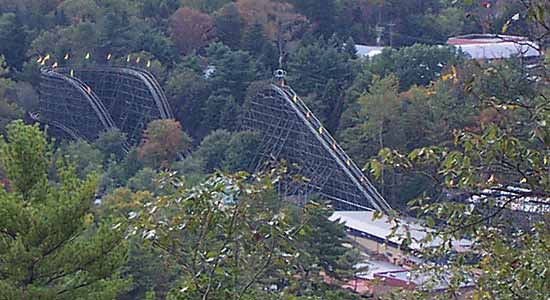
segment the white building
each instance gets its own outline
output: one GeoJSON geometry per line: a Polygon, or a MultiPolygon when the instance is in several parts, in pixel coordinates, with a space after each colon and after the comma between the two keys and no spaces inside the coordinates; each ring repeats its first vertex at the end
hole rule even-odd
{"type": "Polygon", "coordinates": [[[454,37],[448,39],[447,44],[455,46],[460,49],[473,59],[480,60],[506,59],[508,58],[519,57],[527,59],[536,59],[543,55],[540,47],[537,43],[530,41],[525,37],[493,34],[471,34],[467,35],[454,37]]]}
{"type": "Polygon", "coordinates": [[[355,47],[356,49],[356,53],[359,58],[366,59],[370,59],[375,56],[381,53],[383,48],[385,48],[386,47],[378,46],[370,46],[357,44],[355,47]]]}
{"type": "MultiPolygon", "coordinates": [[[[442,240],[436,237],[428,243],[424,241],[429,232],[433,232],[433,230],[424,226],[415,220],[403,220],[405,219],[393,220],[386,216],[379,218],[374,218],[374,211],[336,211],[329,219],[332,221],[338,221],[344,224],[349,234],[353,236],[356,242],[370,251],[377,254],[382,254],[387,257],[393,264],[414,265],[421,262],[414,255],[414,253],[426,247],[435,247],[441,245],[442,240]],[[412,242],[406,247],[402,247],[402,242],[409,236],[412,242]]],[[[471,246],[471,241],[464,240],[459,240],[453,241],[453,249],[458,252],[468,251],[471,246]]]]}

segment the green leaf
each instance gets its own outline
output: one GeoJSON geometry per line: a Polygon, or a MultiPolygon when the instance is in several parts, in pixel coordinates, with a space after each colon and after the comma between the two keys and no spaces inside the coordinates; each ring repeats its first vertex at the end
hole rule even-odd
{"type": "Polygon", "coordinates": [[[383,167],[382,162],[381,164],[378,160],[374,159],[369,163],[370,170],[373,175],[376,179],[380,179],[382,173],[383,167]]]}
{"type": "Polygon", "coordinates": [[[503,33],[506,33],[508,29],[510,23],[509,21],[504,24],[503,25],[501,29],[502,34],[503,33]]]}

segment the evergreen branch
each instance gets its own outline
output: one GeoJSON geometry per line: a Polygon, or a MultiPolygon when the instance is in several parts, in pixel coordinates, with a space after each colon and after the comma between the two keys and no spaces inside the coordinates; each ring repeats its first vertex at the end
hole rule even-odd
{"type": "MultiPolygon", "coordinates": [[[[85,268],[95,263],[99,260],[102,259],[116,248],[117,244],[113,242],[113,246],[107,249],[102,251],[99,255],[97,255],[90,260],[68,272],[62,272],[59,274],[55,275],[46,282],[46,285],[48,285],[54,281],[58,279],[72,275],[78,272],[79,271],[84,271],[85,268]]],[[[41,277],[45,277],[47,276],[43,276],[41,277]]]]}
{"type": "Polygon", "coordinates": [[[5,235],[9,237],[13,240],[16,240],[16,233],[9,232],[7,229],[2,229],[1,228],[0,233],[5,235]]]}

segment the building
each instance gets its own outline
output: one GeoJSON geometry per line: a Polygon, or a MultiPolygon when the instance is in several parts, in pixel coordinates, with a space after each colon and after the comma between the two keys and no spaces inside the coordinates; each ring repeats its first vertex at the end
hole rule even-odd
{"type": "Polygon", "coordinates": [[[531,61],[536,60],[542,56],[542,50],[538,44],[529,40],[526,37],[494,34],[472,34],[455,37],[452,37],[447,40],[447,45],[456,46],[473,59],[480,60],[487,60],[504,59],[518,57],[531,61]]]}
{"type": "Polygon", "coordinates": [[[542,215],[550,213],[550,199],[532,196],[524,196],[531,194],[531,190],[525,188],[510,186],[505,187],[497,187],[490,189],[485,189],[481,191],[479,195],[473,195],[464,200],[467,202],[476,205],[487,201],[491,199],[495,200],[497,206],[501,206],[506,204],[506,208],[515,212],[522,212],[528,214],[533,214],[542,215]]]}
{"type": "MultiPolygon", "coordinates": [[[[374,218],[374,211],[337,211],[329,218],[329,220],[342,222],[355,242],[365,248],[368,252],[386,256],[390,262],[399,265],[412,266],[422,262],[415,257],[415,252],[425,247],[435,247],[441,244],[441,240],[437,238],[428,243],[424,243],[423,241],[431,230],[418,222],[418,220],[411,219],[407,220],[403,219],[393,220],[386,216],[379,218],[374,218]],[[403,247],[403,242],[408,235],[412,239],[411,243],[403,247]]],[[[467,240],[453,241],[454,250],[458,252],[468,251],[472,243],[467,240]]]]}
{"type": "Polygon", "coordinates": [[[358,58],[365,59],[371,59],[375,56],[382,53],[382,50],[386,47],[378,46],[373,46],[363,45],[357,44],[355,47],[358,58]]]}
{"type": "MultiPolygon", "coordinates": [[[[391,288],[400,288],[412,290],[417,289],[423,289],[431,293],[439,293],[443,292],[449,288],[449,282],[452,276],[448,274],[432,274],[421,271],[401,270],[397,271],[393,271],[377,273],[374,275],[382,285],[391,288]]],[[[471,289],[474,285],[474,280],[467,276],[468,280],[460,285],[460,290],[466,290],[471,289]]]]}

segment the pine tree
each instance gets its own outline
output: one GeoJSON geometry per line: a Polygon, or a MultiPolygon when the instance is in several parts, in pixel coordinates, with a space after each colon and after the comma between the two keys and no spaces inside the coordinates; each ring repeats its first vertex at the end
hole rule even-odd
{"type": "Polygon", "coordinates": [[[27,44],[27,33],[25,32],[25,28],[15,14],[11,13],[0,14],[0,54],[4,55],[9,65],[17,68],[21,68],[25,60],[25,56],[27,44]]]}
{"type": "Polygon", "coordinates": [[[223,164],[224,169],[230,172],[245,171],[251,171],[253,161],[261,143],[261,137],[257,132],[249,131],[242,131],[233,135],[227,147],[225,154],[225,158],[222,164],[223,164]]]}
{"type": "Polygon", "coordinates": [[[237,129],[237,123],[239,115],[239,109],[234,97],[233,97],[228,89],[221,89],[216,91],[207,99],[204,107],[203,120],[203,127],[210,130],[214,130],[222,128],[230,130],[237,129]]]}
{"type": "Polygon", "coordinates": [[[333,279],[344,281],[351,279],[354,274],[354,266],[360,262],[360,258],[354,250],[345,245],[350,242],[346,234],[344,224],[334,221],[328,219],[334,211],[330,206],[322,205],[315,205],[311,203],[306,207],[305,214],[309,226],[304,228],[307,234],[303,235],[303,241],[305,245],[303,249],[307,249],[308,254],[316,259],[322,271],[333,279]]]}
{"type": "Polygon", "coordinates": [[[349,58],[352,59],[356,59],[358,58],[357,53],[356,44],[353,38],[350,36],[346,41],[344,45],[344,50],[343,48],[344,53],[348,54],[349,58]]]}
{"type": "Polygon", "coordinates": [[[82,181],[76,176],[74,167],[67,161],[58,161],[55,170],[57,182],[51,182],[47,175],[52,163],[51,145],[46,141],[45,133],[41,132],[37,125],[31,126],[24,125],[22,121],[16,121],[8,125],[7,142],[0,138],[0,164],[9,179],[9,187],[0,191],[0,300],[24,300],[39,299],[43,300],[84,299],[113,299],[124,290],[128,282],[117,275],[117,270],[125,263],[127,248],[123,239],[124,227],[120,223],[113,226],[111,222],[95,222],[91,212],[98,181],[98,177],[92,174],[82,181]]]}
{"type": "Polygon", "coordinates": [[[264,47],[267,42],[267,40],[263,26],[259,23],[255,23],[246,30],[244,34],[242,44],[242,48],[247,51],[254,55],[259,55],[262,51],[264,47]]]}
{"type": "Polygon", "coordinates": [[[337,9],[337,5],[335,0],[291,0],[290,3],[294,4],[297,9],[299,13],[303,14],[314,23],[314,27],[317,32],[325,36],[329,36],[334,31],[335,25],[335,18],[337,9]]]}
{"type": "Polygon", "coordinates": [[[331,46],[327,46],[322,40],[309,43],[302,43],[291,56],[289,62],[289,81],[299,94],[304,95],[313,112],[329,127],[329,130],[334,130],[340,117],[343,103],[341,95],[348,85],[353,73],[352,72],[351,65],[346,54],[331,46]]]}
{"type": "Polygon", "coordinates": [[[214,20],[214,24],[216,36],[218,37],[219,41],[227,45],[233,49],[237,49],[240,45],[241,36],[244,23],[239,13],[238,9],[234,3],[230,3],[221,8],[219,12],[215,15],[214,20]]]}
{"type": "Polygon", "coordinates": [[[232,135],[229,131],[221,129],[212,132],[207,136],[203,139],[198,150],[196,151],[196,155],[205,162],[205,172],[210,173],[217,169],[221,169],[223,160],[225,159],[225,153],[232,135]]]}
{"type": "Polygon", "coordinates": [[[248,86],[256,77],[256,72],[257,68],[256,63],[248,52],[240,50],[236,51],[232,51],[226,46],[220,46],[220,42],[216,44],[211,44],[207,49],[209,63],[216,68],[211,78],[215,89],[229,89],[231,92],[237,103],[241,104],[244,99],[244,95],[248,86]]]}

